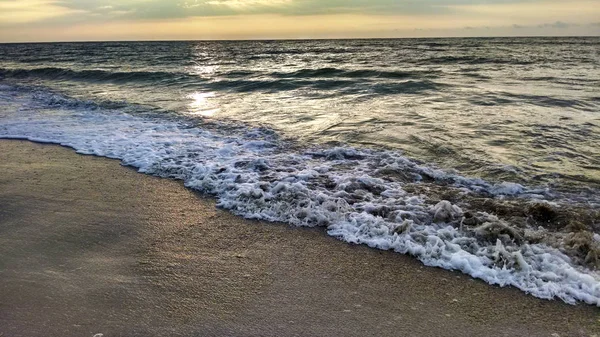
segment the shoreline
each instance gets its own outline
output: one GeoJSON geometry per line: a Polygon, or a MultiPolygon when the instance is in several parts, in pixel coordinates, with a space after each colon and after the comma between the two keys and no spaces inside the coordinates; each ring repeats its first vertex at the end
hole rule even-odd
{"type": "Polygon", "coordinates": [[[43,335],[82,336],[102,333],[106,336],[203,335],[249,336],[380,335],[456,336],[475,335],[502,336],[526,335],[533,336],[590,336],[600,333],[600,310],[585,304],[573,306],[561,302],[537,299],[514,288],[495,287],[461,273],[426,267],[412,257],[349,244],[327,236],[322,229],[299,228],[278,224],[246,220],[215,207],[215,201],[184,188],[181,182],[144,175],[120,165],[118,160],[76,154],[71,148],[19,140],[0,140],[0,336],[20,336],[43,335]]]}

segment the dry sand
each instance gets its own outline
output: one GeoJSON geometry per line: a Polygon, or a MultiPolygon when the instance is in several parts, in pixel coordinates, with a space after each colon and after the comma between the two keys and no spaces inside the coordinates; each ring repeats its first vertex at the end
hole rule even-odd
{"type": "Polygon", "coordinates": [[[423,266],[415,259],[397,254],[347,244],[326,236],[322,229],[305,229],[241,219],[216,208],[214,200],[202,197],[186,189],[178,182],[146,176],[119,165],[118,161],[78,155],[68,148],[17,141],[0,141],[0,336],[152,336],[587,336],[600,335],[600,308],[584,305],[572,306],[561,302],[536,299],[515,289],[494,287],[461,274],[423,266]]]}

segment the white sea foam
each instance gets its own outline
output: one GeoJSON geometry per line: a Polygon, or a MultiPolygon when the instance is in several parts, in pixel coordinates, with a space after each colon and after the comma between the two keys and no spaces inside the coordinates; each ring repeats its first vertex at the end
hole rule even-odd
{"type": "Polygon", "coordinates": [[[522,195],[537,194],[543,197],[548,191],[532,190],[520,185],[509,183],[494,185],[479,179],[470,179],[418,164],[395,152],[375,151],[346,148],[326,148],[300,152],[288,149],[269,133],[254,129],[227,135],[193,126],[185,122],[138,116],[71,103],[55,105],[66,98],[42,92],[32,95],[0,86],[0,138],[12,138],[60,144],[74,148],[80,153],[121,159],[124,164],[138,168],[140,172],[183,180],[186,186],[215,196],[219,206],[248,218],[283,222],[300,226],[325,226],[329,234],[344,241],[413,255],[427,265],[460,271],[493,284],[516,287],[535,296],[548,299],[559,298],[568,303],[580,301],[600,306],[600,275],[576,265],[557,249],[541,244],[523,243],[509,235],[500,235],[491,241],[484,234],[495,226],[505,226],[496,218],[487,214],[488,223],[476,228],[462,227],[463,210],[447,201],[431,204],[422,196],[404,191],[404,182],[384,180],[376,175],[383,170],[401,173],[408,181],[415,182],[427,177],[446,182],[463,189],[464,193],[484,192],[490,195],[522,195]]]}

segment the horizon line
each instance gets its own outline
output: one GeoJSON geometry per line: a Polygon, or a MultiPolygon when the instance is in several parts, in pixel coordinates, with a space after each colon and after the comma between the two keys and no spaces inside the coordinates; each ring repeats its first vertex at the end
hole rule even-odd
{"type": "Polygon", "coordinates": [[[443,36],[421,37],[334,37],[312,38],[264,38],[232,39],[164,39],[116,40],[68,40],[46,41],[0,41],[0,44],[41,44],[64,43],[110,43],[119,42],[124,43],[163,42],[250,42],[254,41],[258,42],[262,41],[266,42],[273,41],[309,41],[346,40],[375,40],[430,39],[466,39],[497,38],[587,38],[600,38],[600,35],[529,35],[525,36],[519,35],[506,35],[504,36],[443,36]]]}

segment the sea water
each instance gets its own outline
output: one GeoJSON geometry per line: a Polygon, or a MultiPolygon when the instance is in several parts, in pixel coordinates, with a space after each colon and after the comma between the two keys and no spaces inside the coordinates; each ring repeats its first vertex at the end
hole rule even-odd
{"type": "Polygon", "coordinates": [[[0,137],[61,144],[82,153],[115,158],[148,174],[183,180],[186,186],[217,198],[219,206],[247,218],[326,228],[329,234],[346,242],[413,255],[427,265],[457,270],[492,284],[516,287],[537,297],[600,305],[600,231],[600,38],[497,38],[493,39],[447,39],[178,42],[0,44],[0,137]]]}

